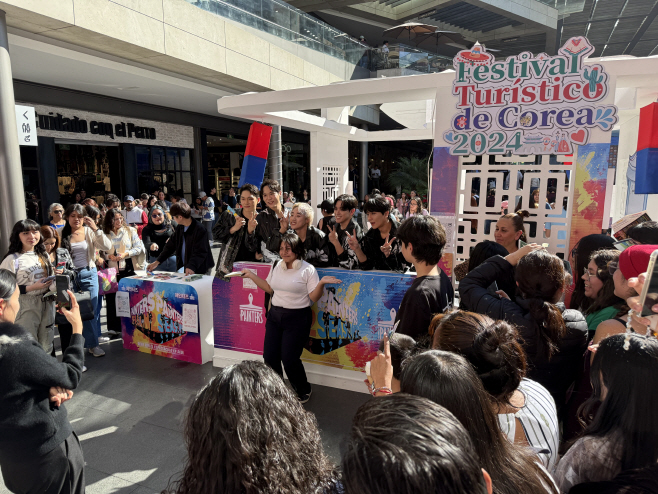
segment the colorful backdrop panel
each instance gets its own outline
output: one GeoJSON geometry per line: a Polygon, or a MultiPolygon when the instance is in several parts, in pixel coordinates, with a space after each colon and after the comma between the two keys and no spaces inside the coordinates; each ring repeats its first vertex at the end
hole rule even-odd
{"type": "MultiPolygon", "coordinates": [[[[302,358],[306,362],[331,366],[347,370],[362,370],[366,362],[375,355],[384,332],[391,330],[402,299],[416,275],[371,271],[351,271],[330,268],[318,270],[319,276],[335,276],[343,282],[339,285],[326,286],[323,296],[313,307],[313,325],[302,358]]],[[[216,279],[213,285],[215,347],[224,349],[256,354],[262,354],[265,329],[264,291],[258,289],[248,280],[241,278],[231,278],[229,283],[216,279]]],[[[234,270],[245,268],[256,270],[258,276],[265,278],[272,266],[266,264],[236,263],[234,270]]]]}
{"type": "Polygon", "coordinates": [[[130,306],[130,317],[122,317],[122,324],[124,348],[194,363],[202,364],[198,316],[198,296],[194,287],[184,284],[156,282],[140,279],[126,278],[120,281],[119,292],[128,293],[130,306]],[[183,321],[187,312],[197,319],[195,325],[193,321],[183,321]],[[192,306],[192,310],[184,310],[184,305],[192,306]],[[191,327],[192,331],[185,331],[191,327]]]}

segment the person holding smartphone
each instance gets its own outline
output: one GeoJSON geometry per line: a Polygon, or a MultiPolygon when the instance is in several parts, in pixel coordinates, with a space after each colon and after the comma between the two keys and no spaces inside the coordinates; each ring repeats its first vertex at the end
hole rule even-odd
{"type": "Polygon", "coordinates": [[[41,236],[39,224],[32,220],[27,219],[18,221],[13,228],[9,239],[10,245],[0,267],[16,274],[20,291],[21,311],[17,314],[16,319],[39,343],[46,352],[51,352],[54,338],[54,299],[44,299],[44,295],[48,292],[53,280],[54,270],[53,270],[41,236]]]}
{"type": "Polygon", "coordinates": [[[323,293],[324,285],[342,282],[333,276],[326,276],[320,279],[314,266],[304,260],[304,248],[301,240],[295,232],[282,235],[279,253],[282,258],[271,270],[265,281],[248,269],[242,270],[242,276],[251,279],[259,288],[272,295],[272,306],[267,316],[263,355],[265,362],[283,378],[283,367],[301,403],[306,403],[310,398],[312,390],[300,358],[310,334],[310,330],[313,323],[311,305],[319,300],[323,293]]]}
{"type": "MultiPolygon", "coordinates": [[[[111,241],[87,214],[86,208],[78,204],[72,204],[66,208],[65,217],[67,223],[62,232],[62,245],[71,255],[73,261],[75,273],[73,284],[77,291],[89,291],[92,306],[97,307],[99,289],[97,271],[95,260],[96,249],[103,251],[109,251],[113,246],[111,241]]],[[[99,347],[100,327],[100,311],[96,310],[95,319],[83,322],[83,335],[85,339],[85,347],[94,357],[101,357],[106,353],[99,347]]]]}
{"type": "Polygon", "coordinates": [[[72,494],[81,494],[85,492],[83,455],[79,440],[71,426],[63,403],[71,398],[81,378],[84,356],[82,331],[83,327],[77,302],[73,293],[68,291],[72,307],[60,310],[73,327],[70,347],[64,351],[61,363],[45,353],[26,329],[17,323],[17,316],[23,310],[17,276],[7,270],[0,268],[0,365],[0,423],[0,467],[5,486],[13,493],[43,493],[66,492],[72,494]]]}

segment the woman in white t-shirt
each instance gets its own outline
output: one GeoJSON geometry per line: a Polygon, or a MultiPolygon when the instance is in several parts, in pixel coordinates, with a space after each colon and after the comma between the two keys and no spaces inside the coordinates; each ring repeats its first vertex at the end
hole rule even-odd
{"type": "Polygon", "coordinates": [[[30,333],[39,343],[46,352],[51,353],[54,335],[55,297],[48,297],[44,301],[44,296],[49,290],[53,280],[45,280],[55,274],[44,245],[40,232],[40,225],[33,220],[27,219],[16,222],[10,235],[8,252],[0,265],[0,268],[15,273],[20,293],[19,298],[20,308],[15,321],[30,333]]]}
{"type": "Polygon", "coordinates": [[[282,260],[275,264],[265,281],[247,269],[242,270],[242,276],[251,279],[260,288],[272,295],[272,305],[267,317],[263,356],[266,363],[282,377],[284,367],[290,382],[297,394],[300,402],[305,403],[310,399],[311,387],[307,380],[305,370],[300,358],[304,347],[309,337],[312,324],[312,316],[311,305],[322,297],[324,284],[334,284],[342,282],[331,275],[320,279],[314,266],[304,261],[304,247],[299,237],[294,232],[282,235],[279,253],[282,260]]]}

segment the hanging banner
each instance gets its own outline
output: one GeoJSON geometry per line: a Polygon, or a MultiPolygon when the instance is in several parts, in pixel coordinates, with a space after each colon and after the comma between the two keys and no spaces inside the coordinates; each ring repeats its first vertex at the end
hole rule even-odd
{"type": "MultiPolygon", "coordinates": [[[[135,277],[121,279],[117,299],[125,297],[129,298],[129,317],[122,317],[122,332],[124,348],[194,363],[202,364],[201,338],[199,333],[198,304],[197,290],[191,285],[180,283],[168,283],[148,280],[136,276],[135,277]]],[[[161,274],[165,280],[169,277],[161,274]]]]}
{"type": "Polygon", "coordinates": [[[608,75],[601,64],[583,64],[594,48],[585,37],[575,37],[568,40],[556,56],[525,52],[498,62],[484,47],[476,43],[471,50],[460,51],[454,58],[455,78],[452,92],[457,98],[456,107],[458,111],[451,120],[451,127],[442,134],[453,155],[514,154],[519,155],[536,154],[573,154],[575,145],[588,144],[592,128],[610,132],[618,120],[617,107],[611,104],[595,104],[606,98],[609,92],[608,75]]]}
{"type": "MultiPolygon", "coordinates": [[[[334,276],[341,280],[341,284],[326,286],[322,298],[312,306],[313,320],[310,336],[302,355],[302,360],[311,363],[327,365],[342,369],[361,371],[367,362],[375,356],[384,333],[391,330],[403,297],[416,275],[377,271],[351,271],[334,268],[318,269],[319,276],[334,276]]],[[[264,292],[244,278],[234,277],[228,283],[217,279],[213,282],[214,340],[216,348],[262,355],[266,321],[264,305],[265,299],[264,292]]],[[[272,265],[260,263],[234,263],[234,272],[245,268],[254,270],[259,277],[266,279],[272,265]]]]}

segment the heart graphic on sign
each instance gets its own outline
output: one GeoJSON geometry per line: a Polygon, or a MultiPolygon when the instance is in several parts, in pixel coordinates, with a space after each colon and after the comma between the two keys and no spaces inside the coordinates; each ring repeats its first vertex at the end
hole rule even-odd
{"type": "Polygon", "coordinates": [[[578,144],[584,144],[586,140],[587,136],[587,134],[585,130],[584,129],[580,129],[579,131],[571,133],[570,137],[572,141],[578,144]]]}
{"type": "Polygon", "coordinates": [[[452,132],[449,132],[444,134],[444,139],[445,137],[446,142],[451,143],[455,142],[454,141],[454,137],[452,132]]]}

